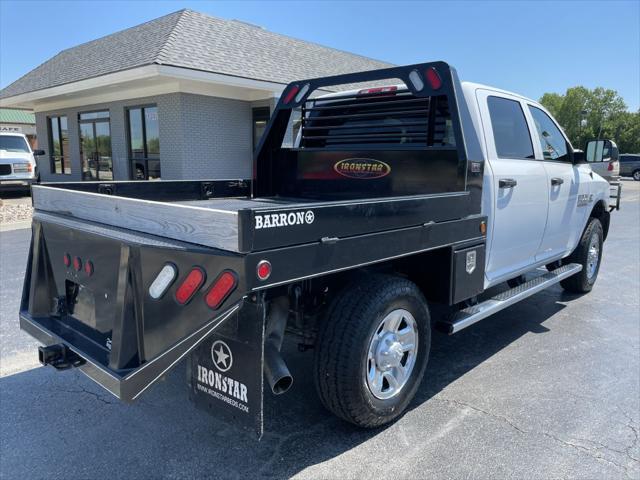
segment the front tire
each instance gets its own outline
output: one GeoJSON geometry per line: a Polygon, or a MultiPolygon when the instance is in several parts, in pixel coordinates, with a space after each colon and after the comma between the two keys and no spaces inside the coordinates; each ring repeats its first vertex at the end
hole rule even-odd
{"type": "Polygon", "coordinates": [[[416,285],[405,279],[390,276],[374,275],[352,284],[335,299],[319,331],[314,360],[314,374],[317,391],[324,406],[339,417],[361,427],[372,428],[391,422],[403,412],[416,393],[424,373],[429,355],[431,335],[429,311],[425,299],[416,285]]]}
{"type": "Polygon", "coordinates": [[[640,181],[640,169],[636,170],[632,173],[633,180],[634,179],[636,181],[640,181]]]}
{"type": "Polygon", "coordinates": [[[591,291],[598,275],[602,256],[603,238],[603,230],[601,222],[595,218],[591,218],[582,236],[578,245],[572,254],[563,261],[563,263],[578,263],[582,265],[582,270],[578,273],[561,281],[561,286],[567,291],[574,293],[586,293],[591,291]]]}

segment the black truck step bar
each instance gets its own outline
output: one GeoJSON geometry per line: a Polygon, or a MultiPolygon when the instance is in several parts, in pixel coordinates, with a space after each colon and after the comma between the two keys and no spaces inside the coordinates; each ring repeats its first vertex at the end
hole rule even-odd
{"type": "Polygon", "coordinates": [[[458,311],[449,321],[437,323],[438,328],[448,334],[453,334],[486,318],[498,312],[575,274],[582,270],[582,265],[575,263],[571,263],[563,266],[533,279],[518,286],[505,291],[489,299],[477,304],[458,311]]]}

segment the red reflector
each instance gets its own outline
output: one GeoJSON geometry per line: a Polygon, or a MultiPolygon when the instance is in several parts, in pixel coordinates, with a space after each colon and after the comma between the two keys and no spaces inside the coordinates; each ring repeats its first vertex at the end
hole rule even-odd
{"type": "Polygon", "coordinates": [[[270,276],[272,269],[271,263],[267,260],[263,260],[258,263],[257,268],[257,275],[260,280],[265,280],[270,276]]]}
{"type": "Polygon", "coordinates": [[[84,266],[84,270],[87,275],[90,276],[92,275],[94,271],[94,267],[92,262],[91,261],[87,261],[84,266]]]}
{"type": "Polygon", "coordinates": [[[297,85],[293,85],[289,90],[282,101],[286,104],[290,103],[299,90],[299,86],[297,85]]]}
{"type": "Polygon", "coordinates": [[[435,69],[436,68],[430,67],[432,68],[427,69],[425,73],[427,79],[432,89],[436,90],[440,88],[442,85],[442,81],[439,75],[435,69]]]}
{"type": "Polygon", "coordinates": [[[373,94],[380,93],[387,93],[394,92],[397,90],[397,86],[386,86],[382,87],[378,87],[365,89],[359,91],[358,94],[359,95],[373,94]]]}
{"type": "Polygon", "coordinates": [[[73,267],[78,273],[82,268],[82,261],[79,257],[75,256],[73,260],[73,267]]]}
{"type": "Polygon", "coordinates": [[[208,306],[213,309],[217,309],[227,297],[235,288],[237,283],[236,275],[230,271],[223,271],[213,283],[211,288],[205,297],[205,301],[208,306]]]}
{"type": "Polygon", "coordinates": [[[177,289],[175,295],[176,301],[182,305],[186,304],[203,284],[205,280],[205,274],[203,270],[197,267],[192,269],[177,289]]]}
{"type": "Polygon", "coordinates": [[[71,265],[71,258],[69,254],[64,254],[63,261],[65,266],[68,267],[71,265]]]}

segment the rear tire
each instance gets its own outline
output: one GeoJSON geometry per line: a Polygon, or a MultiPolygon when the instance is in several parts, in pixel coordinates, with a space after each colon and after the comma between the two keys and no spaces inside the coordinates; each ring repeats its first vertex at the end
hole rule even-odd
{"type": "Polygon", "coordinates": [[[578,273],[561,281],[561,286],[567,291],[574,293],[586,293],[592,290],[598,275],[602,256],[603,238],[603,229],[600,221],[595,218],[591,218],[582,236],[578,245],[574,251],[570,256],[563,260],[563,264],[574,263],[578,263],[582,265],[582,270],[578,273]]]}
{"type": "Polygon", "coordinates": [[[635,181],[640,181],[640,169],[633,171],[632,176],[635,181]]]}
{"type": "Polygon", "coordinates": [[[428,361],[431,336],[430,318],[426,301],[417,286],[406,279],[389,276],[375,275],[360,280],[346,288],[334,301],[319,329],[314,358],[314,374],[316,387],[320,398],[325,407],[339,417],[360,427],[373,428],[390,422],[402,414],[418,389],[428,361]]]}

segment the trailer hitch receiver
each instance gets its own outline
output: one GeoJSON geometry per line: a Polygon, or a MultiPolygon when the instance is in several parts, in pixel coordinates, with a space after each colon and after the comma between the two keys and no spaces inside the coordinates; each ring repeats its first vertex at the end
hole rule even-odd
{"type": "Polygon", "coordinates": [[[85,360],[78,355],[63,344],[55,344],[53,345],[38,348],[38,355],[40,363],[44,366],[50,365],[59,370],[63,370],[79,366],[85,363],[85,360]]]}

